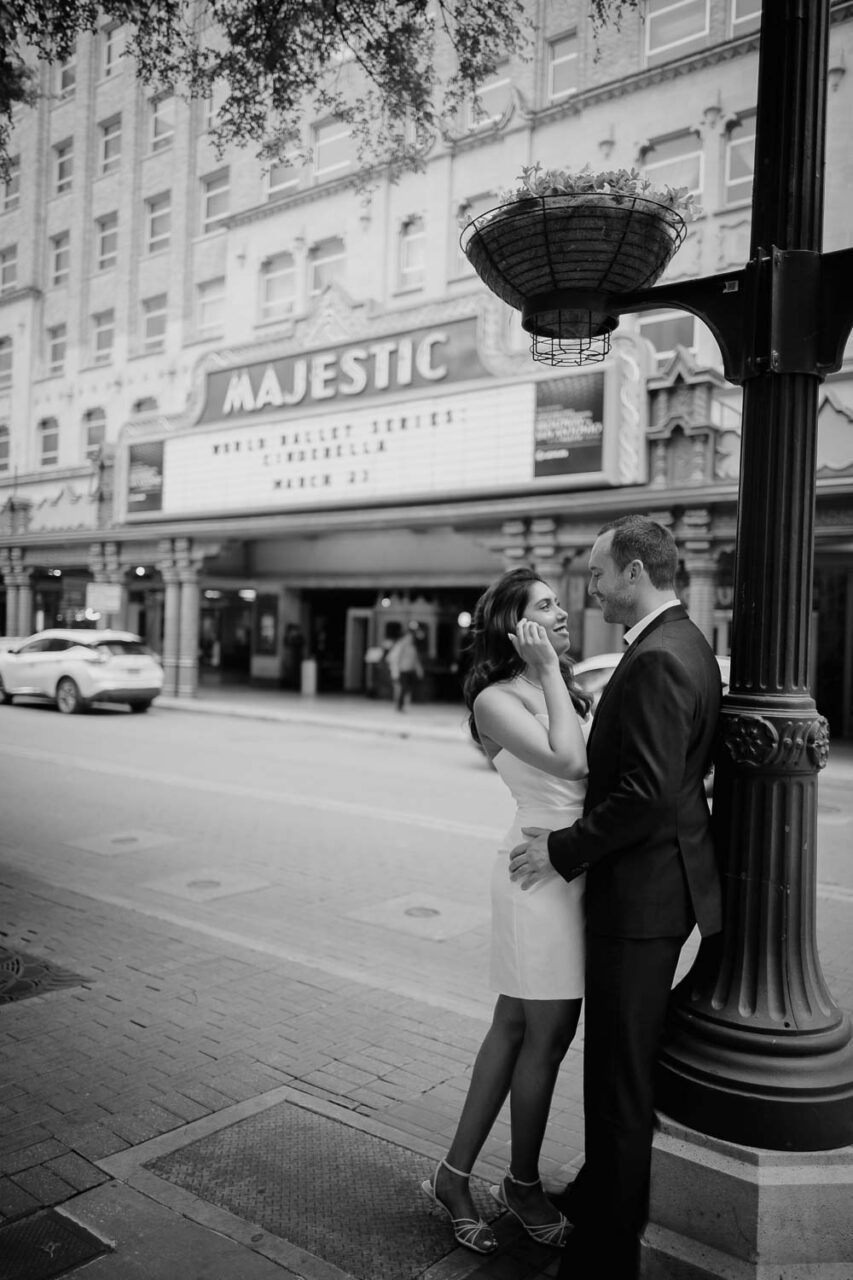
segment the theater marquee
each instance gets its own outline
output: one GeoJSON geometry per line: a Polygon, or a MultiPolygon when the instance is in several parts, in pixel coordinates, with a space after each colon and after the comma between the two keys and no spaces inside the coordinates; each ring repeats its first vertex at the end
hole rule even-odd
{"type": "Polygon", "coordinates": [[[617,422],[608,425],[607,405],[616,405],[615,369],[584,371],[536,381],[503,381],[489,375],[477,352],[473,319],[381,340],[213,371],[208,377],[205,402],[197,424],[150,442],[135,440],[129,446],[127,518],[210,516],[539,492],[641,481],[639,466],[626,475],[617,422]],[[155,460],[157,485],[151,480],[155,460]]]}

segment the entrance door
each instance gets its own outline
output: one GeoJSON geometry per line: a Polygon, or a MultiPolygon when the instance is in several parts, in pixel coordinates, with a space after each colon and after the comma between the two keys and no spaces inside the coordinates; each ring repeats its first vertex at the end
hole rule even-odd
{"type": "Polygon", "coordinates": [[[371,609],[348,608],[346,619],[346,633],[344,663],[344,692],[362,692],[366,689],[365,670],[365,655],[370,641],[370,629],[373,613],[371,609]]]}

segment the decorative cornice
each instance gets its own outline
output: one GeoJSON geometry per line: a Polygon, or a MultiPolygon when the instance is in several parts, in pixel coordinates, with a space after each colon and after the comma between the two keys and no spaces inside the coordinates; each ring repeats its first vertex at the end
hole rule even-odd
{"type": "Polygon", "coordinates": [[[583,113],[586,108],[629,95],[645,89],[692,73],[703,68],[720,64],[758,51],[760,37],[755,33],[717,45],[686,57],[659,65],[578,93],[569,98],[531,113],[531,119],[536,125],[547,123],[583,113]]]}
{"type": "Polygon", "coordinates": [[[42,297],[42,290],[35,286],[31,285],[26,285],[18,288],[7,291],[0,294],[0,306],[7,306],[28,298],[37,299],[42,297]]]}
{"type": "Polygon", "coordinates": [[[263,204],[239,212],[223,220],[222,224],[230,229],[237,228],[275,216],[284,209],[289,209],[313,203],[348,189],[357,190],[357,178],[350,174],[337,179],[297,189],[285,195],[271,198],[263,204]]]}

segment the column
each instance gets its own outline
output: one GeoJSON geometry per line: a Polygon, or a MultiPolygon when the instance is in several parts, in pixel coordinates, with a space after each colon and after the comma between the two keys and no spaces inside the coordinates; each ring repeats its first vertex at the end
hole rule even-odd
{"type": "Polygon", "coordinates": [[[159,545],[158,550],[162,558],[157,562],[164,585],[164,622],[162,659],[164,671],[163,694],[174,696],[177,692],[178,653],[180,629],[180,601],[181,589],[171,540],[164,540],[159,545]]]}
{"type": "Polygon", "coordinates": [[[3,578],[6,588],[5,635],[10,636],[17,636],[18,596],[18,589],[15,580],[11,554],[6,550],[0,552],[0,573],[3,578]]]}
{"type": "Polygon", "coordinates": [[[33,597],[31,582],[32,570],[20,568],[17,574],[17,616],[18,634],[23,637],[29,635],[32,630],[32,619],[33,597]]]}
{"type": "Polygon", "coordinates": [[[681,540],[684,551],[684,564],[690,579],[689,611],[692,620],[713,647],[714,643],[714,614],[716,591],[716,566],[710,539],[710,515],[706,509],[685,512],[681,540]]]}
{"type": "Polygon", "coordinates": [[[192,697],[196,694],[198,683],[199,618],[198,559],[193,555],[192,542],[187,539],[175,540],[175,560],[180,586],[180,625],[177,664],[177,693],[179,697],[192,697]]]}
{"type": "Polygon", "coordinates": [[[103,544],[104,570],[104,581],[120,586],[120,601],[118,611],[110,616],[110,624],[119,629],[127,629],[128,597],[127,570],[120,562],[118,544],[110,542],[103,544]]]}

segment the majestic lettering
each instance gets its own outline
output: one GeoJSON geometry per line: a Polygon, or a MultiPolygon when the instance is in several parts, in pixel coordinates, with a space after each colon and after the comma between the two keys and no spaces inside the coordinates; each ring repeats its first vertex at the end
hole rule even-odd
{"type": "Polygon", "coordinates": [[[211,422],[312,406],[430,386],[446,381],[466,381],[486,376],[488,372],[480,361],[476,344],[476,320],[454,320],[443,326],[370,340],[349,346],[283,357],[237,367],[212,369],[207,375],[207,397],[200,421],[211,422]]]}

